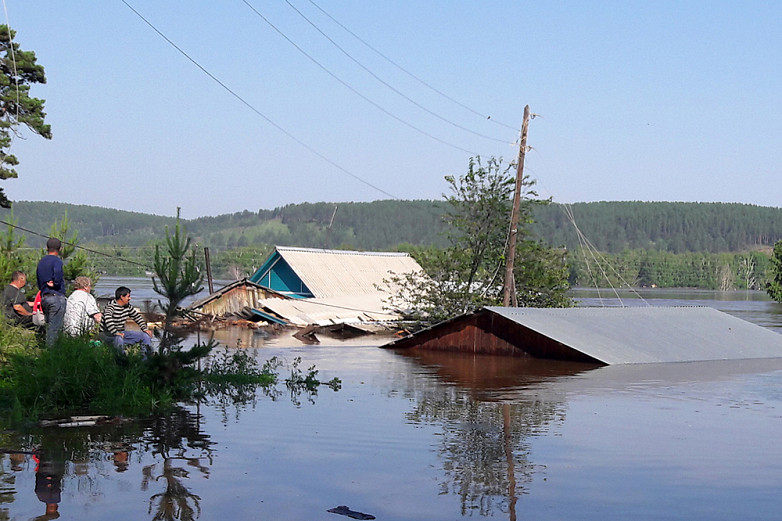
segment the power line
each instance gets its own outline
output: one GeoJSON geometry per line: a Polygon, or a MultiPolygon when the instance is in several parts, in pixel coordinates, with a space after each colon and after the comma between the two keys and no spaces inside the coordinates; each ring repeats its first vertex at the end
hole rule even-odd
{"type": "Polygon", "coordinates": [[[457,128],[488,140],[508,144],[507,140],[498,139],[472,130],[454,122],[422,105],[411,98],[388,83],[360,62],[330,37],[305,15],[288,0],[284,2],[289,6],[334,46],[346,56],[374,78],[382,84],[406,100],[427,113],[457,128]]]}
{"type": "Polygon", "coordinates": [[[519,129],[515,127],[501,122],[494,119],[489,115],[485,115],[448,95],[406,69],[364,40],[332,16],[312,0],[307,0],[336,24],[378,55],[403,72],[423,85],[446,99],[472,113],[488,121],[515,131],[519,129]]]}
{"type": "Polygon", "coordinates": [[[364,184],[393,199],[399,200],[399,198],[353,173],[340,165],[304,142],[268,117],[238,94],[219,79],[177,45],[148,20],[135,9],[126,0],[121,0],[129,9],[170,45],[205,74],[244,105],[279,131],[310,152],[335,168],[364,184]]]}
{"type": "Polygon", "coordinates": [[[385,114],[406,126],[442,144],[474,156],[480,155],[478,153],[468,150],[439,138],[402,119],[369,98],[360,92],[319,62],[298,45],[273,24],[262,14],[257,10],[246,0],[242,0],[252,11],[301,53],[321,69],[352,92],[385,114]]]}
{"type": "MultiPolygon", "coordinates": [[[[133,261],[129,259],[124,259],[120,257],[108,254],[73,243],[64,240],[60,240],[63,244],[101,256],[118,260],[124,262],[142,267],[146,269],[153,269],[150,266],[133,261]]],[[[23,227],[4,220],[0,220],[1,223],[13,228],[44,238],[49,238],[50,235],[43,234],[23,227]]]]}

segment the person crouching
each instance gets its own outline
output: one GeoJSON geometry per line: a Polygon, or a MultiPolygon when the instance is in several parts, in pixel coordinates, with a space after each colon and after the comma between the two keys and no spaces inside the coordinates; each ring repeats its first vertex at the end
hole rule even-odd
{"type": "Polygon", "coordinates": [[[145,352],[150,352],[152,331],[148,329],[147,324],[138,309],[130,305],[131,291],[128,287],[121,286],[115,290],[115,299],[110,302],[104,310],[101,325],[101,341],[112,344],[121,353],[125,353],[125,346],[137,344],[143,344],[145,352]],[[125,325],[128,319],[133,320],[142,331],[126,330],[125,325]]]}

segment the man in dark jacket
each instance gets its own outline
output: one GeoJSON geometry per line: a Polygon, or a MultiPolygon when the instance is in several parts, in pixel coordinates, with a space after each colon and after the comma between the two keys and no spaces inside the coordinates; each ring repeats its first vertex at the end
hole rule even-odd
{"type": "Polygon", "coordinates": [[[52,346],[62,330],[66,306],[65,285],[63,271],[63,263],[59,256],[61,241],[56,238],[50,238],[47,242],[47,254],[39,262],[37,268],[37,284],[41,294],[41,304],[47,324],[46,339],[46,345],[52,346]]]}

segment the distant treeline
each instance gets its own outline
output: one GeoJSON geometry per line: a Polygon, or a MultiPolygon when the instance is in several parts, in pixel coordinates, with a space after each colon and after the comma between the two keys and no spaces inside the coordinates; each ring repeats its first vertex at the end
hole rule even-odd
{"type": "Polygon", "coordinates": [[[569,281],[572,286],[625,287],[658,287],[662,288],[683,287],[719,290],[764,290],[769,277],[770,255],[762,252],[728,253],[675,253],[650,250],[629,250],[616,254],[591,254],[584,250],[572,250],[567,258],[570,269],[569,281]]]}
{"type": "Polygon", "coordinates": [[[570,209],[578,227],[597,250],[612,253],[640,249],[678,253],[695,252],[740,252],[769,248],[782,237],[782,209],[735,203],[628,202],[574,203],[568,207],[556,204],[536,209],[533,231],[553,246],[566,246],[569,250],[579,247],[578,237],[566,210],[570,209]]]}
{"type": "MultiPolygon", "coordinates": [[[[533,232],[549,245],[567,247],[571,268],[571,283],[592,286],[596,267],[585,261],[570,213],[575,217],[575,224],[594,248],[610,259],[609,277],[636,285],[679,286],[713,288],[759,288],[763,286],[770,247],[782,236],[782,209],[742,204],[643,202],[599,202],[564,205],[555,204],[535,209],[533,232]]],[[[275,245],[362,250],[401,250],[444,245],[443,202],[419,200],[415,201],[378,201],[366,203],[305,203],[183,221],[200,252],[208,245],[214,278],[232,278],[254,272],[275,245]]],[[[103,253],[89,255],[97,270],[112,274],[143,275],[154,258],[154,244],[164,240],[166,227],[176,222],[168,217],[64,203],[18,202],[14,204],[14,216],[21,227],[46,235],[53,222],[67,213],[72,229],[78,230],[80,243],[103,253]]],[[[27,233],[27,246],[40,248],[46,239],[27,233]]],[[[0,219],[7,220],[11,211],[0,208],[0,219]]]]}

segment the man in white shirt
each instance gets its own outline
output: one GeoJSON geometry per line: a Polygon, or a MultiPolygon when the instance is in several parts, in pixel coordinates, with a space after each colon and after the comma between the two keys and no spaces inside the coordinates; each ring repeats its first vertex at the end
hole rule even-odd
{"type": "Polygon", "coordinates": [[[79,336],[88,335],[96,323],[100,323],[102,316],[95,299],[90,293],[91,287],[91,281],[89,277],[82,276],[75,278],[74,285],[75,289],[67,300],[64,322],[64,329],[65,333],[71,336],[79,336]]]}

